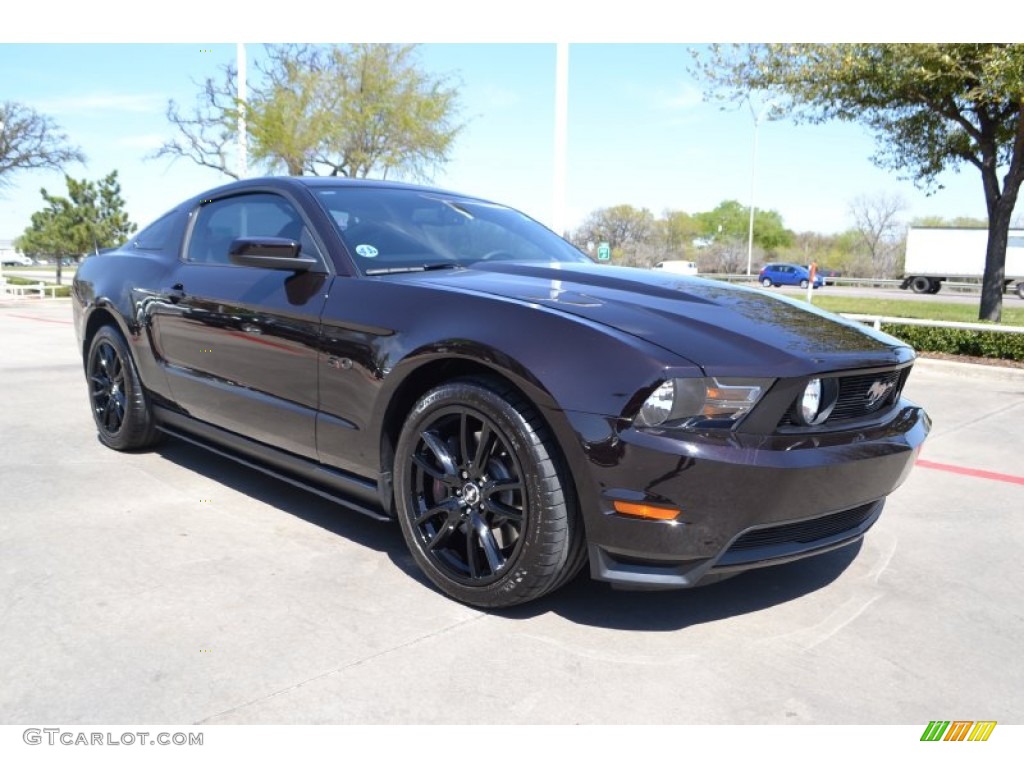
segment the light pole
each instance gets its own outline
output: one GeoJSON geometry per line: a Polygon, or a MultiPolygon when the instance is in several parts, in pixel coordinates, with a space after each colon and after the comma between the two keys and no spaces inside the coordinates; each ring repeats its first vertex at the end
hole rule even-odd
{"type": "MultiPolygon", "coordinates": [[[[5,279],[3,275],[2,261],[0,261],[0,292],[6,292],[3,286],[5,286],[5,279]]],[[[3,138],[3,134],[5,127],[4,121],[0,121],[0,147],[4,147],[5,143],[3,138]]]]}
{"type": "Polygon", "coordinates": [[[760,121],[771,107],[771,102],[764,103],[758,111],[755,107],[748,94],[746,100],[752,116],[754,125],[753,138],[753,147],[751,171],[750,198],[748,236],[748,246],[747,277],[752,275],[752,258],[755,204],[755,187],[758,138],[758,129],[760,121]]]}
{"type": "Polygon", "coordinates": [[[553,189],[552,230],[561,237],[565,237],[566,217],[566,186],[567,170],[569,61],[569,43],[556,43],[555,121],[554,132],[555,146],[553,189]]]}
{"type": "Polygon", "coordinates": [[[243,179],[248,176],[247,157],[247,131],[245,105],[247,98],[247,75],[245,43],[236,43],[237,83],[237,97],[240,107],[237,122],[238,141],[237,148],[237,161],[239,177],[243,179]]]}

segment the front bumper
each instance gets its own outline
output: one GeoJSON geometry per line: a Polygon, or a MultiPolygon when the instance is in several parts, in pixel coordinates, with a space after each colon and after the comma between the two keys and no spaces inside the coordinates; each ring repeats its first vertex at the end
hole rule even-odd
{"type": "Polygon", "coordinates": [[[858,541],[879,517],[885,498],[905,480],[931,425],[924,410],[902,399],[885,424],[838,432],[759,436],[734,432],[673,433],[625,428],[619,432],[613,422],[582,414],[570,415],[584,448],[589,486],[580,496],[591,501],[584,510],[592,577],[623,585],[662,588],[694,586],[706,576],[781,563],[829,551],[858,541]],[[672,521],[640,519],[615,512],[615,500],[677,508],[682,512],[672,521]]]}

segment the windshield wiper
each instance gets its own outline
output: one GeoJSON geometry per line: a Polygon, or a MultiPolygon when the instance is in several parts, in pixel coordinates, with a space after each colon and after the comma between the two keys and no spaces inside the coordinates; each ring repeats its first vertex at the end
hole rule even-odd
{"type": "Polygon", "coordinates": [[[364,274],[369,275],[376,275],[402,273],[432,271],[436,270],[461,268],[461,264],[457,262],[438,262],[426,264],[395,267],[370,269],[364,270],[364,274]]]}

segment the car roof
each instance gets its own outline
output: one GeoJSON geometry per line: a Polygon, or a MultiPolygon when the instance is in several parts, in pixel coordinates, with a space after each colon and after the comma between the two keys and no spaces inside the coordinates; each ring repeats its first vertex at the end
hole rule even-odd
{"type": "Polygon", "coordinates": [[[357,179],[341,177],[301,176],[282,176],[257,177],[234,181],[207,191],[196,197],[219,195],[233,191],[256,187],[305,188],[312,190],[326,189],[357,188],[397,189],[432,193],[487,202],[482,198],[437,187],[396,181],[373,179],[357,179]]]}

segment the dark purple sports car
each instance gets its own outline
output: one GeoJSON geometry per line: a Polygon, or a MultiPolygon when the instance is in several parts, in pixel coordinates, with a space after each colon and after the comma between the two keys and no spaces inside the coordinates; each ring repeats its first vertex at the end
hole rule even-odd
{"type": "Polygon", "coordinates": [[[233,182],[184,202],[117,249],[85,259],[74,279],[74,317],[99,438],[116,450],[142,449],[171,434],[383,520],[397,519],[411,552],[428,577],[450,597],[480,607],[502,607],[538,598],[571,580],[588,563],[592,577],[639,588],[686,587],[744,570],[812,555],[854,543],[879,518],[885,498],[904,481],[930,425],[924,411],[900,397],[915,355],[904,343],[830,314],[756,290],[660,272],[598,265],[560,238],[516,210],[472,197],[397,183],[282,177],[233,182]]]}

